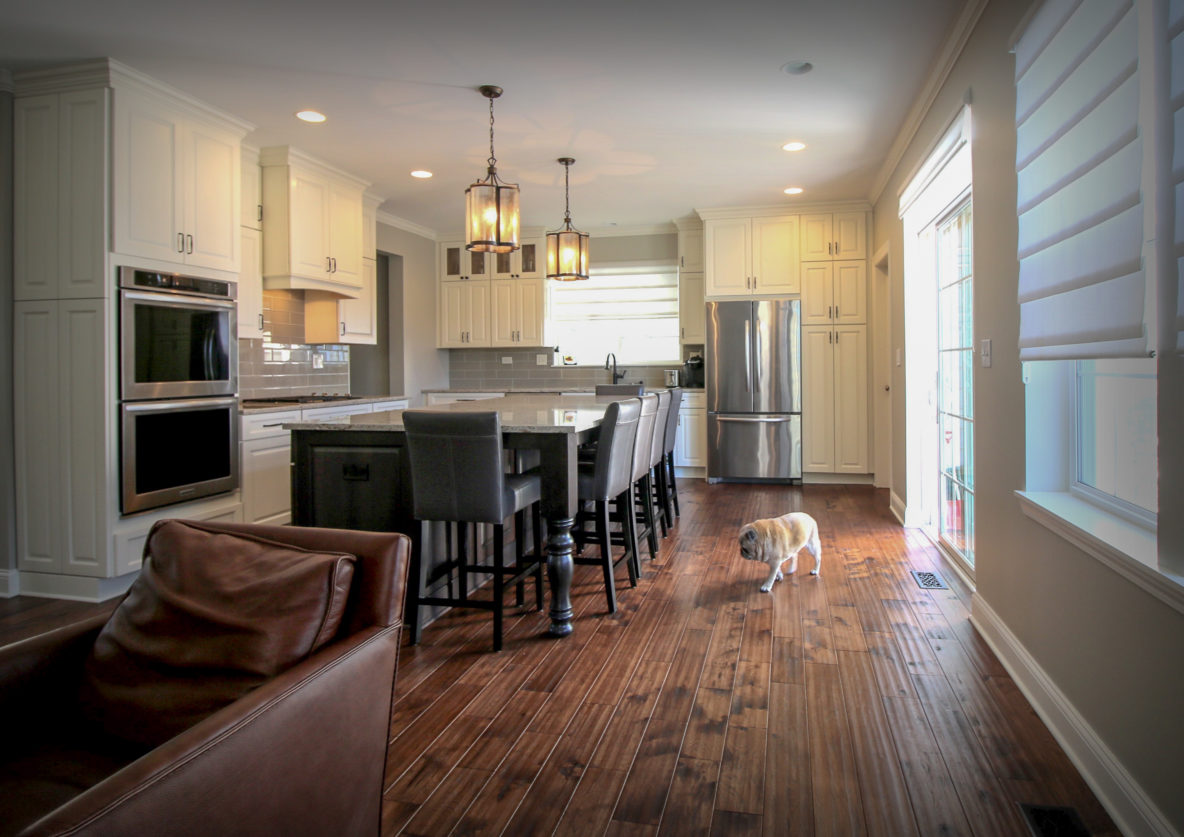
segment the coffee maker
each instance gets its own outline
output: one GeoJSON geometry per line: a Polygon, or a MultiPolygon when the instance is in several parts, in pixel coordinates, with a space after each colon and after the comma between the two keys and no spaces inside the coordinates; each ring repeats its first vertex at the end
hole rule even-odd
{"type": "Polygon", "coordinates": [[[684,366],[682,380],[682,386],[689,388],[700,388],[704,387],[705,383],[704,360],[700,354],[693,354],[685,361],[684,366]]]}

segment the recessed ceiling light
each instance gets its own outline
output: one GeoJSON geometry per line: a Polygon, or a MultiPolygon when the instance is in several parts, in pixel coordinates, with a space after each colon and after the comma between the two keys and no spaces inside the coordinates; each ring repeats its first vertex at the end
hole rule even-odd
{"type": "Polygon", "coordinates": [[[805,149],[806,147],[805,143],[800,141],[791,141],[782,146],[783,150],[788,151],[799,151],[805,149]]]}
{"type": "Polygon", "coordinates": [[[302,110],[295,114],[298,119],[310,123],[322,123],[328,119],[323,113],[313,110],[302,110]]]}
{"type": "Polygon", "coordinates": [[[410,172],[411,176],[415,178],[424,179],[430,178],[434,175],[432,172],[425,170],[415,170],[410,172]]]}
{"type": "Polygon", "coordinates": [[[784,189],[784,193],[788,195],[795,195],[802,194],[805,190],[801,187],[794,186],[784,189]]]}
{"type": "Polygon", "coordinates": [[[791,75],[802,75],[810,72],[813,68],[812,62],[804,61],[792,61],[782,65],[781,70],[785,73],[791,75]]]}

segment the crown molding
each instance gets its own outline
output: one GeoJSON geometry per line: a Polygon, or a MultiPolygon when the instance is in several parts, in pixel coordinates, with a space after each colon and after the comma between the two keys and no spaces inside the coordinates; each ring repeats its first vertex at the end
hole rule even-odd
{"type": "Polygon", "coordinates": [[[673,222],[659,224],[645,225],[627,225],[598,227],[585,230],[591,237],[600,238],[676,234],[678,230],[673,222]]]}
{"type": "Polygon", "coordinates": [[[14,85],[12,73],[6,69],[0,68],[0,92],[6,93],[10,93],[14,92],[14,85]]]}
{"type": "Polygon", "coordinates": [[[439,240],[435,231],[416,223],[383,211],[378,211],[376,217],[378,222],[433,241],[439,240]]]}
{"type": "Polygon", "coordinates": [[[289,165],[293,162],[309,167],[338,179],[343,179],[360,187],[364,191],[369,187],[371,183],[305,152],[287,145],[263,147],[259,152],[260,165],[264,167],[289,165]]]}
{"type": "Polygon", "coordinates": [[[719,219],[761,217],[769,217],[821,212],[852,211],[860,211],[867,212],[871,210],[871,204],[863,200],[849,200],[807,203],[788,205],[783,204],[709,208],[695,210],[702,220],[719,219]]]}
{"type": "Polygon", "coordinates": [[[908,114],[873,182],[867,199],[873,206],[880,198],[890,178],[895,171],[963,51],[972,33],[988,4],[988,0],[968,0],[945,42],[941,51],[908,114]]]}

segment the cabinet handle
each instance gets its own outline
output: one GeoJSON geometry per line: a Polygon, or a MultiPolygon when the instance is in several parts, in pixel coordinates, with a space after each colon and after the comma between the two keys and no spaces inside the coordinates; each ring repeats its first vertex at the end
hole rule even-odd
{"type": "Polygon", "coordinates": [[[832,332],[828,332],[828,344],[833,344],[833,339],[834,333],[832,332]]]}
{"type": "Polygon", "coordinates": [[[341,336],[345,336],[345,322],[341,321],[340,325],[341,331],[340,330],[341,336]]]}
{"type": "Polygon", "coordinates": [[[332,257],[332,272],[335,273],[337,272],[337,261],[335,257],[332,257]]]}
{"type": "Polygon", "coordinates": [[[834,319],[833,310],[833,306],[828,306],[828,320],[832,320],[834,319]]]}
{"type": "Polygon", "coordinates": [[[326,256],[326,273],[331,272],[332,263],[330,258],[332,257],[326,256]]]}
{"type": "Polygon", "coordinates": [[[685,338],[685,327],[681,327],[680,330],[680,337],[685,338]]]}
{"type": "Polygon", "coordinates": [[[258,314],[259,326],[259,330],[263,332],[264,326],[264,317],[263,313],[258,314]]]}
{"type": "Polygon", "coordinates": [[[194,251],[194,242],[193,235],[186,235],[187,247],[186,252],[191,255],[194,251]]]}
{"type": "Polygon", "coordinates": [[[839,317],[839,307],[836,305],[834,309],[834,318],[837,320],[839,317]]]}
{"type": "Polygon", "coordinates": [[[263,208],[262,204],[257,204],[257,221],[262,223],[263,217],[263,208]]]}
{"type": "Polygon", "coordinates": [[[184,253],[184,234],[179,232],[177,235],[178,244],[177,245],[177,253],[184,253]]]}
{"type": "Polygon", "coordinates": [[[839,332],[836,331],[834,334],[834,342],[837,344],[839,341],[840,336],[839,332]]]}

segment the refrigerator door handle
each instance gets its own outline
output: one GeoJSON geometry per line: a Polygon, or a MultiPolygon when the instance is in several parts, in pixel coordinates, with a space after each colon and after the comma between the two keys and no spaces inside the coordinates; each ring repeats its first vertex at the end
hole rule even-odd
{"type": "Polygon", "coordinates": [[[760,392],[760,381],[762,374],[761,360],[762,354],[762,325],[758,314],[755,336],[755,359],[756,373],[754,377],[754,392],[760,392]]]}
{"type": "Polygon", "coordinates": [[[752,392],[751,345],[751,325],[749,320],[745,320],[745,361],[746,383],[746,392],[752,392]]]}
{"type": "Polygon", "coordinates": [[[755,423],[784,423],[792,421],[792,416],[727,416],[717,415],[716,420],[720,422],[755,423]]]}

